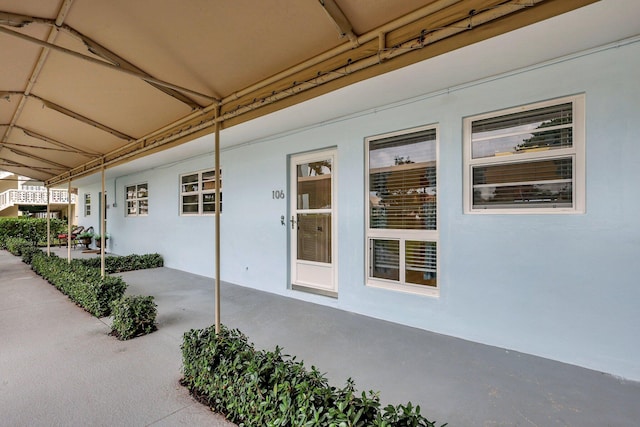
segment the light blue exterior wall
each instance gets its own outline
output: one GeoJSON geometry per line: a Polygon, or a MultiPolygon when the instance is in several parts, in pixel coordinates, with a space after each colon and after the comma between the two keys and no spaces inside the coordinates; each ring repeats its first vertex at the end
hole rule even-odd
{"type": "MultiPolygon", "coordinates": [[[[281,136],[225,149],[220,157],[223,170],[222,259],[222,280],[458,337],[572,363],[640,381],[640,311],[637,306],[640,299],[640,190],[640,43],[635,42],[615,48],[597,50],[433,94],[382,107],[307,128],[281,136]],[[462,202],[463,184],[462,117],[584,92],[586,99],[586,214],[464,215],[462,202]],[[365,160],[364,137],[435,123],[439,124],[439,298],[365,287],[365,160]],[[338,299],[289,290],[288,227],[280,224],[281,214],[288,218],[288,200],[272,199],[272,190],[284,190],[288,197],[288,155],[337,146],[338,158],[338,299]]],[[[179,174],[213,168],[211,155],[182,161],[108,181],[109,204],[118,203],[109,208],[110,249],[118,254],[156,252],[163,254],[167,266],[213,277],[213,217],[180,217],[179,212],[179,174]],[[137,218],[125,218],[124,186],[143,182],[149,183],[149,216],[137,218]]],[[[80,189],[79,194],[91,191],[96,216],[99,185],[80,189]]],[[[97,218],[83,218],[80,213],[80,224],[97,226],[97,218]]]]}

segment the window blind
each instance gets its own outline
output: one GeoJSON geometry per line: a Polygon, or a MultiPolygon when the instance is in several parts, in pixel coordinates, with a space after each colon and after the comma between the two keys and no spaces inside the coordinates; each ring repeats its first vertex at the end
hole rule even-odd
{"type": "Polygon", "coordinates": [[[573,200],[573,158],[565,158],[528,162],[501,164],[489,166],[478,166],[473,168],[473,200],[474,206],[483,207],[525,207],[546,205],[552,207],[563,207],[572,206],[573,200]]]}
{"type": "Polygon", "coordinates": [[[370,228],[387,229],[436,230],[436,199],[437,177],[436,170],[436,130],[436,128],[369,141],[369,162],[370,228]]]}
{"type": "Polygon", "coordinates": [[[397,240],[391,240],[373,239],[371,242],[371,255],[372,259],[371,264],[371,271],[370,275],[373,277],[392,280],[399,280],[400,242],[397,240]]]}
{"type": "Polygon", "coordinates": [[[525,153],[535,151],[551,150],[572,147],[573,143],[573,116],[572,103],[566,103],[495,117],[474,121],[472,125],[472,158],[479,158],[525,153]]]}
{"type": "Polygon", "coordinates": [[[434,286],[437,284],[437,247],[435,242],[415,241],[406,241],[405,252],[405,275],[407,283],[434,286]]]}
{"type": "Polygon", "coordinates": [[[472,131],[473,139],[485,135],[489,132],[503,131],[512,129],[525,127],[530,128],[539,128],[545,124],[561,125],[573,123],[573,103],[566,103],[528,110],[474,121],[472,125],[472,131]]]}

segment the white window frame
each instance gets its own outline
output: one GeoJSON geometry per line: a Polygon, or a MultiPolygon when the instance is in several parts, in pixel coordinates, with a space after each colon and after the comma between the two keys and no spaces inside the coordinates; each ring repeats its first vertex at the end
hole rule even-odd
{"type": "MultiPolygon", "coordinates": [[[[215,168],[208,169],[185,173],[179,176],[179,214],[182,216],[215,216],[215,210],[211,211],[204,211],[204,194],[215,194],[215,188],[206,190],[203,189],[203,175],[211,172],[215,172],[215,168]],[[183,192],[182,189],[183,184],[182,182],[182,178],[190,175],[197,175],[198,179],[197,182],[198,190],[194,191],[189,191],[183,192]],[[198,212],[184,212],[183,196],[198,196],[198,212]]],[[[219,185],[220,185],[220,213],[222,216],[223,210],[223,194],[222,167],[221,167],[215,177],[220,177],[219,185]]]]}
{"type": "Polygon", "coordinates": [[[89,193],[84,193],[84,216],[86,217],[91,215],[91,194],[89,193]]]}
{"type": "Polygon", "coordinates": [[[438,123],[365,138],[365,222],[365,271],[366,285],[371,287],[435,297],[439,296],[441,287],[440,276],[440,253],[439,230],[440,217],[439,198],[439,163],[440,131],[438,123]],[[435,155],[436,193],[436,230],[385,229],[370,227],[370,210],[369,206],[370,200],[370,143],[377,140],[402,135],[407,135],[428,130],[436,130],[435,143],[436,151],[435,155]],[[406,282],[406,241],[436,243],[436,286],[430,286],[410,283],[406,282]],[[373,252],[372,247],[374,240],[386,240],[399,241],[400,248],[399,253],[399,281],[371,276],[371,268],[373,252]]]}
{"type": "Polygon", "coordinates": [[[581,214],[585,212],[585,96],[582,94],[554,99],[464,118],[463,123],[463,150],[464,154],[463,191],[463,205],[465,214],[581,214]],[[530,206],[514,208],[508,207],[473,207],[473,168],[481,166],[510,165],[548,160],[565,159],[572,159],[572,196],[573,206],[530,206]],[[520,153],[501,153],[492,157],[472,158],[472,126],[475,121],[507,115],[567,103],[572,103],[572,146],[544,151],[539,151],[534,149],[520,153]]]}
{"type": "Polygon", "coordinates": [[[148,216],[149,204],[149,187],[148,182],[142,182],[134,184],[125,185],[124,189],[125,199],[125,216],[129,217],[133,217],[148,216]],[[139,197],[139,187],[145,185],[147,192],[145,197],[139,197]],[[147,202],[147,213],[141,213],[140,202],[145,201],[147,202]],[[129,202],[135,203],[135,213],[129,213],[129,202]],[[129,195],[129,188],[134,187],[134,196],[130,198],[129,195]]]}

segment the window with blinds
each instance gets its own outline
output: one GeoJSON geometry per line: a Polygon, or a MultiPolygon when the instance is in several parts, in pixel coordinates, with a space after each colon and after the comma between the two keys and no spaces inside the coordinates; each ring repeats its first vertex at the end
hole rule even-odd
{"type": "Polygon", "coordinates": [[[90,216],[91,214],[91,194],[89,193],[85,193],[84,196],[84,216],[90,216]]]}
{"type": "MultiPolygon", "coordinates": [[[[180,215],[211,215],[215,214],[216,198],[216,171],[215,170],[209,170],[185,174],[180,176],[180,190],[181,205],[180,215]]],[[[222,213],[222,170],[219,171],[220,201],[220,209],[222,213]]]]}
{"type": "Polygon", "coordinates": [[[126,216],[144,216],[148,215],[148,184],[146,183],[128,186],[125,187],[126,207],[126,216]]]}
{"type": "Polygon", "coordinates": [[[367,217],[368,285],[421,293],[437,295],[437,175],[438,142],[436,125],[366,139],[367,159],[367,194],[369,202],[367,217]]]}
{"type": "Polygon", "coordinates": [[[465,163],[465,212],[507,213],[512,212],[582,212],[584,208],[584,96],[575,96],[464,119],[465,163]]]}

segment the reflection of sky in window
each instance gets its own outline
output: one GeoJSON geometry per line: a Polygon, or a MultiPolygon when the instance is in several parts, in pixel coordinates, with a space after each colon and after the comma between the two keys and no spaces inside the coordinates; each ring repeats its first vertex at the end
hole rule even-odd
{"type": "Polygon", "coordinates": [[[414,163],[427,162],[436,160],[436,146],[435,141],[423,141],[421,142],[391,147],[370,150],[369,165],[370,168],[376,168],[394,166],[396,158],[402,157],[405,161],[409,160],[414,163]]]}
{"type": "Polygon", "coordinates": [[[520,126],[490,131],[473,133],[472,138],[474,140],[472,147],[474,158],[485,157],[492,157],[497,153],[508,152],[510,153],[515,152],[515,147],[534,136],[532,132],[536,130],[543,122],[538,122],[520,126]],[[500,135],[510,134],[518,132],[518,135],[507,136],[500,138],[500,135]],[[494,138],[480,141],[475,141],[477,139],[483,139],[485,138],[494,138]]]}

